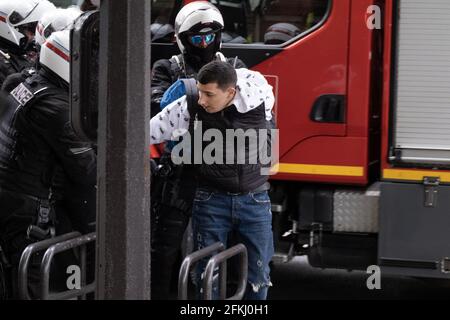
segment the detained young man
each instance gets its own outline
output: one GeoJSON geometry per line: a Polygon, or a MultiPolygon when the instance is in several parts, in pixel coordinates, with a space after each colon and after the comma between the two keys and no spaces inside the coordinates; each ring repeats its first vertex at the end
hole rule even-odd
{"type": "MultiPolygon", "coordinates": [[[[150,139],[152,144],[168,140],[182,140],[172,151],[173,162],[185,161],[196,165],[198,184],[194,201],[192,221],[194,236],[194,249],[199,250],[219,241],[226,245],[228,234],[232,231],[237,232],[239,239],[246,247],[248,254],[248,280],[244,299],[255,300],[264,300],[271,285],[269,264],[273,254],[273,242],[271,204],[268,194],[270,186],[267,181],[276,145],[272,114],[274,99],[272,88],[260,73],[246,69],[234,69],[228,62],[214,61],[200,69],[197,80],[198,102],[188,106],[188,97],[184,96],[169,105],[150,121],[150,139]]],[[[196,272],[196,281],[201,295],[202,277],[208,259],[204,259],[198,264],[196,272]]],[[[212,294],[217,298],[217,287],[212,294]]]]}

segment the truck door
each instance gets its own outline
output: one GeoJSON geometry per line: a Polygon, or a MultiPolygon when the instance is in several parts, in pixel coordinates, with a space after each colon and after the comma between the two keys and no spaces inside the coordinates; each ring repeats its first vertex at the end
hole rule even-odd
{"type": "Polygon", "coordinates": [[[223,3],[219,6],[224,16],[224,20],[231,19],[235,28],[226,30],[232,40],[223,44],[223,50],[226,56],[231,57],[237,55],[251,68],[265,75],[274,88],[276,99],[276,119],[279,130],[280,144],[279,154],[280,161],[275,179],[360,184],[367,183],[369,136],[369,92],[371,40],[371,33],[366,24],[366,11],[373,1],[326,0],[318,1],[304,1],[281,0],[277,1],[256,1],[253,6],[239,6],[238,1],[232,1],[225,10],[223,3]],[[273,41],[273,32],[280,34],[280,42],[273,41]],[[296,26],[298,30],[291,33],[287,24],[296,26]],[[234,5],[234,14],[230,13],[234,5]]]}

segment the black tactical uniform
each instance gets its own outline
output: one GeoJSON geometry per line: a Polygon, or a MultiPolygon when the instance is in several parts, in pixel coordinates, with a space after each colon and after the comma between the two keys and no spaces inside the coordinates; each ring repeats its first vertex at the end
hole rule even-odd
{"type": "MultiPolygon", "coordinates": [[[[191,216],[193,200],[196,188],[196,177],[193,166],[187,165],[173,165],[170,159],[170,150],[166,150],[160,162],[159,168],[152,180],[152,213],[153,217],[152,228],[152,299],[168,299],[172,275],[176,275],[175,265],[179,256],[180,246],[182,244],[183,236],[191,216]]],[[[160,112],[160,102],[165,91],[176,81],[181,78],[196,78],[198,72],[204,64],[194,58],[185,60],[183,54],[171,58],[156,61],[153,67],[151,107],[153,116],[160,112]]],[[[228,62],[237,68],[245,67],[244,63],[237,58],[227,58],[228,62]]],[[[220,55],[215,57],[220,60],[220,55]]]]}
{"type": "Polygon", "coordinates": [[[36,69],[32,67],[27,67],[20,72],[13,73],[8,75],[1,86],[1,90],[6,92],[8,93],[10,92],[29,77],[36,73],[36,69]]]}
{"type": "MultiPolygon", "coordinates": [[[[57,76],[43,68],[13,90],[1,103],[0,114],[0,209],[0,239],[7,258],[12,266],[12,279],[16,279],[16,269],[23,249],[30,243],[51,235],[47,232],[53,223],[51,191],[57,168],[62,170],[71,183],[92,188],[96,182],[96,154],[90,145],[79,141],[72,130],[69,119],[68,85],[57,76]]],[[[29,274],[36,281],[39,270],[30,267],[29,274]]],[[[16,285],[12,280],[13,298],[17,296],[16,285]]],[[[31,282],[30,289],[32,293],[39,288],[31,282]]]]}
{"type": "MultiPolygon", "coordinates": [[[[87,186],[74,183],[69,179],[61,166],[56,166],[55,173],[52,183],[52,196],[57,218],[65,219],[69,219],[70,224],[62,224],[60,228],[56,230],[56,234],[62,234],[73,230],[78,231],[84,234],[95,231],[96,209],[96,186],[94,185],[88,188],[87,186]]],[[[36,69],[32,68],[27,68],[21,72],[12,74],[7,77],[1,89],[6,92],[10,92],[21,83],[36,73],[36,69]]]]}
{"type": "Polygon", "coordinates": [[[35,63],[28,59],[28,55],[24,51],[20,49],[16,49],[11,46],[0,45],[0,88],[3,84],[3,83],[8,76],[12,74],[21,72],[26,69],[32,68],[35,63]]]}

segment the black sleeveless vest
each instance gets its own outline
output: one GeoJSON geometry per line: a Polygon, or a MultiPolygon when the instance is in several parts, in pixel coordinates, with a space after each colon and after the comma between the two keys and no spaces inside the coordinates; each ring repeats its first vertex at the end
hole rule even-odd
{"type": "MultiPolygon", "coordinates": [[[[214,129],[219,130],[223,139],[223,154],[215,159],[222,158],[222,163],[205,163],[203,156],[201,158],[201,164],[197,163],[199,186],[224,192],[241,193],[249,192],[258,188],[268,180],[268,175],[262,174],[261,169],[268,166],[261,164],[259,150],[264,150],[265,153],[270,155],[270,130],[273,124],[265,119],[265,106],[263,102],[261,105],[245,113],[241,113],[232,105],[217,113],[208,113],[196,103],[189,109],[191,118],[189,131],[194,145],[191,152],[195,153],[195,144],[199,141],[194,141],[194,137],[199,136],[203,137],[204,133],[210,129],[214,129]],[[237,138],[231,136],[240,129],[242,133],[248,133],[257,138],[256,140],[246,139],[239,142],[237,138]],[[259,129],[265,129],[268,135],[258,135],[259,129]],[[227,162],[227,151],[229,154],[228,160],[233,160],[227,162]],[[227,140],[227,129],[229,134],[227,140]]],[[[211,142],[207,141],[202,143],[202,153],[204,153],[205,149],[211,142]]],[[[193,160],[199,159],[199,154],[195,154],[193,160]]],[[[208,154],[217,155],[213,152],[206,152],[208,154]]]]}

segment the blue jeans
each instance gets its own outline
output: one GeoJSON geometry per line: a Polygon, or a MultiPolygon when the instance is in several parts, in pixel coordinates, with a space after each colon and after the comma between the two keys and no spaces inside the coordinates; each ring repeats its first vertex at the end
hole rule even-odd
{"type": "MultiPolygon", "coordinates": [[[[267,191],[240,195],[224,193],[217,193],[202,189],[198,189],[194,198],[192,222],[194,238],[194,247],[196,251],[219,241],[226,245],[230,231],[237,231],[240,241],[246,246],[248,254],[248,281],[244,300],[266,300],[268,287],[272,285],[270,281],[270,272],[269,263],[274,253],[272,225],[271,203],[267,191]]],[[[201,280],[209,257],[200,261],[197,266],[196,273],[197,288],[201,288],[201,280]]],[[[216,291],[214,296],[218,296],[216,291]]]]}

